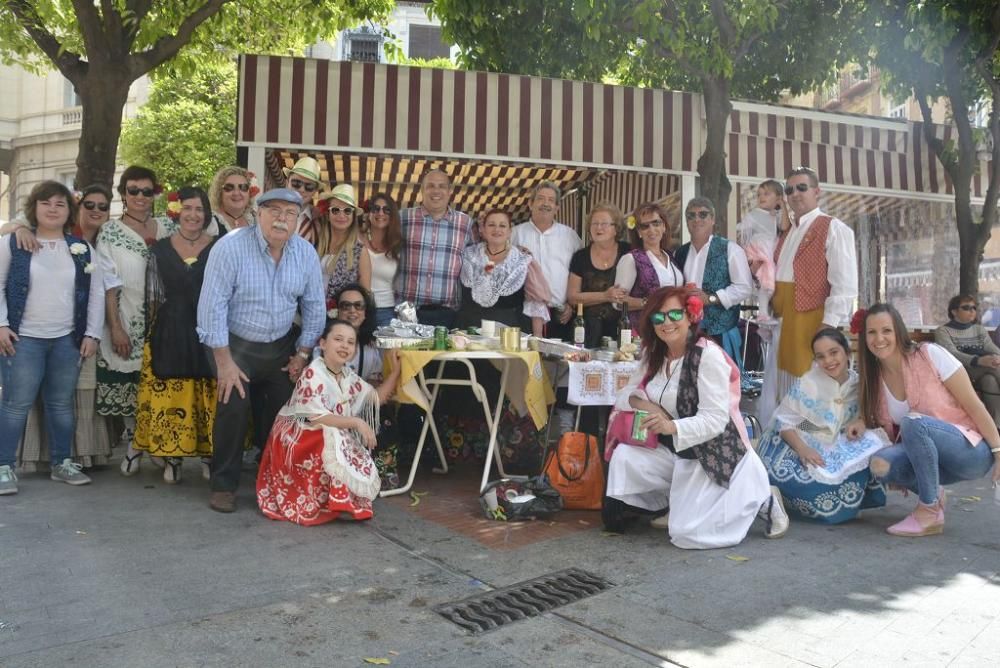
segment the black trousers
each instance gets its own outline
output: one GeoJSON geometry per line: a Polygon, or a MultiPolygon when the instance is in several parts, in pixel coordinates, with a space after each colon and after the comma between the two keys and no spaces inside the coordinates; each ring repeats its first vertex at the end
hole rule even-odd
{"type": "MultiPolygon", "coordinates": [[[[268,343],[249,342],[230,333],[230,352],[234,361],[248,378],[250,383],[243,383],[248,395],[242,398],[234,388],[227,402],[217,401],[213,435],[213,453],[211,483],[212,491],[236,492],[240,481],[243,448],[246,441],[249,418],[252,414],[256,440],[269,431],[279,410],[289,399],[294,388],[287,371],[283,371],[295,349],[295,332],[290,332],[284,338],[268,343]]],[[[216,373],[214,357],[209,350],[209,358],[216,373]]]]}

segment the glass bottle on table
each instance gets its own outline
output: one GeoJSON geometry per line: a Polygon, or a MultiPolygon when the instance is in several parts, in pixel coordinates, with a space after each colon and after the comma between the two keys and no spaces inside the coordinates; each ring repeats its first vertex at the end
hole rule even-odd
{"type": "Polygon", "coordinates": [[[628,315],[627,304],[623,301],[621,304],[621,313],[619,321],[619,350],[632,342],[632,333],[631,324],[628,315]]]}
{"type": "Polygon", "coordinates": [[[586,333],[585,322],[583,314],[583,303],[577,303],[577,313],[574,320],[573,339],[574,345],[579,348],[584,348],[585,346],[586,333]]]}

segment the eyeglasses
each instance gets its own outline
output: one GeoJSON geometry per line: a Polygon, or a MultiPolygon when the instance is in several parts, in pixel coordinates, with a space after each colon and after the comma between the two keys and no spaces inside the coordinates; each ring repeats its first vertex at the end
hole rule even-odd
{"type": "Polygon", "coordinates": [[[298,209],[278,209],[280,208],[265,205],[261,207],[261,211],[267,211],[278,220],[293,220],[297,218],[300,212],[298,209]]]}
{"type": "Polygon", "coordinates": [[[391,214],[391,209],[389,205],[385,205],[381,206],[377,205],[373,205],[369,208],[371,213],[380,213],[391,214]]]}
{"type": "Polygon", "coordinates": [[[703,220],[707,219],[713,215],[711,211],[705,210],[699,210],[697,211],[687,211],[685,215],[686,219],[690,221],[696,218],[703,220]]]}
{"type": "Polygon", "coordinates": [[[644,231],[648,230],[651,226],[658,228],[663,226],[662,221],[658,220],[647,222],[641,222],[636,225],[640,231],[644,231]]]}
{"type": "Polygon", "coordinates": [[[291,188],[297,190],[301,189],[307,192],[314,192],[317,188],[319,184],[312,182],[307,182],[296,179],[292,179],[289,184],[291,188]]]}
{"type": "Polygon", "coordinates": [[[672,309],[665,312],[655,312],[650,315],[650,322],[654,325],[663,325],[668,319],[673,322],[678,322],[683,319],[685,314],[683,309],[672,309]]]}
{"type": "Polygon", "coordinates": [[[978,305],[966,304],[958,307],[960,310],[968,312],[974,312],[978,310],[978,305]]]}
{"type": "Polygon", "coordinates": [[[132,196],[137,196],[141,195],[146,198],[150,198],[154,196],[155,192],[155,189],[151,187],[145,188],[140,188],[133,186],[126,188],[126,193],[132,196]]]}
{"type": "Polygon", "coordinates": [[[811,185],[803,182],[793,185],[785,185],[784,191],[786,195],[791,195],[796,189],[800,192],[804,192],[808,191],[811,187],[811,185]]]}
{"type": "Polygon", "coordinates": [[[330,215],[339,215],[342,213],[347,216],[351,216],[355,213],[355,209],[350,207],[343,208],[337,207],[333,207],[327,210],[330,215]]]}
{"type": "Polygon", "coordinates": [[[360,311],[364,311],[366,307],[365,301],[350,302],[346,301],[339,301],[337,305],[338,309],[344,311],[352,309],[360,311]]]}
{"type": "Polygon", "coordinates": [[[228,193],[233,191],[237,188],[242,192],[248,192],[250,187],[246,182],[237,184],[227,183],[222,186],[222,191],[228,193]]]}
{"type": "Polygon", "coordinates": [[[97,202],[89,200],[82,202],[82,206],[86,209],[92,211],[96,208],[97,209],[102,212],[106,212],[109,211],[110,205],[105,202],[97,202]]]}
{"type": "Polygon", "coordinates": [[[604,228],[613,227],[615,223],[600,221],[596,222],[589,223],[591,228],[604,228]]]}

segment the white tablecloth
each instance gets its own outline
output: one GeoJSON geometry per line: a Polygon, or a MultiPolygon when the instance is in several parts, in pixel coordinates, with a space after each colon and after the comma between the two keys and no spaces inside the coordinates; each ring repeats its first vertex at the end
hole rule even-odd
{"type": "Polygon", "coordinates": [[[568,395],[568,403],[579,406],[608,406],[614,404],[619,390],[626,385],[631,375],[637,371],[640,365],[639,361],[627,362],[613,362],[591,361],[589,362],[569,362],[568,395]]]}

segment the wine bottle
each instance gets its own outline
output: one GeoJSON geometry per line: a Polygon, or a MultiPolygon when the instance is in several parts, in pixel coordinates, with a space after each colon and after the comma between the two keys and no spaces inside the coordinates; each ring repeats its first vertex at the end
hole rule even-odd
{"type": "Polygon", "coordinates": [[[621,316],[619,322],[619,347],[620,349],[632,342],[632,332],[631,325],[628,314],[627,304],[623,301],[621,305],[621,316]]]}
{"type": "Polygon", "coordinates": [[[580,348],[584,347],[586,334],[585,327],[585,323],[583,315],[583,303],[577,303],[577,314],[574,321],[573,338],[574,345],[580,348]]]}

